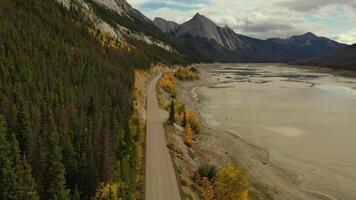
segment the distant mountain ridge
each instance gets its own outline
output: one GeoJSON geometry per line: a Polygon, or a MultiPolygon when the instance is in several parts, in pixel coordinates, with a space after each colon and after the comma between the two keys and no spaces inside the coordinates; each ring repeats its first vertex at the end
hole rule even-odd
{"type": "Polygon", "coordinates": [[[330,53],[347,46],[324,37],[319,37],[312,33],[308,33],[301,35],[292,37],[285,39],[276,38],[264,40],[253,38],[235,33],[232,29],[227,26],[223,27],[218,26],[210,19],[198,13],[192,18],[192,19],[180,25],[175,24],[174,28],[166,29],[175,22],[169,22],[157,17],[154,21],[154,24],[162,31],[174,37],[190,41],[194,47],[200,51],[200,56],[207,58],[213,54],[218,61],[229,62],[287,62],[316,57],[330,53]]]}
{"type": "Polygon", "coordinates": [[[328,67],[337,69],[356,70],[356,44],[350,46],[340,50],[328,55],[303,61],[297,63],[300,64],[307,65],[311,65],[323,67],[328,67]]]}
{"type": "Polygon", "coordinates": [[[68,7],[73,5],[80,7],[97,29],[103,32],[109,33],[124,43],[128,40],[139,41],[162,49],[167,52],[181,56],[192,62],[288,62],[307,59],[324,55],[329,54],[341,48],[346,47],[346,45],[309,33],[284,39],[277,38],[265,40],[258,39],[235,33],[232,29],[227,26],[221,27],[208,18],[198,13],[190,20],[182,24],[179,24],[159,18],[152,21],[130,5],[124,0],[57,0],[68,7]]]}

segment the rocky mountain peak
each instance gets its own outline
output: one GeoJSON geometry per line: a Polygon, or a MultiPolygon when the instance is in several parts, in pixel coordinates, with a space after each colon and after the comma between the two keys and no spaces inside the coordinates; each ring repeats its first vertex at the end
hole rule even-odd
{"type": "Polygon", "coordinates": [[[311,32],[308,32],[306,33],[300,36],[304,37],[313,38],[318,38],[318,36],[311,32]]]}
{"type": "Polygon", "coordinates": [[[179,29],[179,25],[175,22],[171,21],[168,21],[164,19],[157,17],[153,20],[154,25],[159,28],[162,32],[167,33],[171,33],[177,31],[179,29]]]}
{"type": "Polygon", "coordinates": [[[182,24],[180,27],[177,35],[180,36],[186,35],[188,34],[194,37],[206,38],[207,39],[212,39],[222,45],[224,43],[223,42],[219,34],[218,29],[219,27],[212,21],[199,13],[197,13],[192,19],[182,24]]]}
{"type": "Polygon", "coordinates": [[[201,25],[212,26],[217,27],[217,25],[211,20],[203,15],[202,15],[199,13],[198,13],[195,15],[194,16],[190,21],[187,22],[199,23],[203,24],[201,25]]]}

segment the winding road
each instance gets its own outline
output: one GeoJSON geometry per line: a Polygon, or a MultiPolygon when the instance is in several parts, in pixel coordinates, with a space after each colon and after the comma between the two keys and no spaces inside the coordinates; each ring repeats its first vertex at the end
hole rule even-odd
{"type": "Polygon", "coordinates": [[[147,106],[147,138],[146,161],[146,200],[180,200],[180,196],[175,173],[165,137],[163,124],[168,118],[168,113],[165,111],[159,108],[156,91],[156,85],[162,74],[160,74],[152,80],[148,87],[147,106]]]}

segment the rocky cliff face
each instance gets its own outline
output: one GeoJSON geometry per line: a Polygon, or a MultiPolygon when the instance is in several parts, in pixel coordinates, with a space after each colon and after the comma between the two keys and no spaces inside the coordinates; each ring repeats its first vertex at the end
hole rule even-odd
{"type": "Polygon", "coordinates": [[[170,34],[168,33],[173,33],[177,31],[179,27],[180,26],[176,23],[171,21],[167,21],[161,18],[155,18],[153,21],[154,25],[159,28],[162,32],[166,33],[170,34]]]}
{"type": "Polygon", "coordinates": [[[177,52],[171,46],[171,45],[162,40],[158,37],[155,34],[157,28],[154,25],[151,20],[144,16],[144,15],[134,8],[124,0],[56,0],[60,3],[67,7],[73,6],[81,10],[86,16],[94,25],[100,31],[108,33],[116,38],[120,41],[124,42],[128,38],[145,42],[147,44],[156,46],[162,48],[167,51],[172,52],[177,52]]]}
{"type": "Polygon", "coordinates": [[[137,10],[132,7],[131,5],[126,2],[126,0],[92,0],[95,2],[99,4],[118,13],[119,15],[124,16],[131,19],[132,20],[138,20],[144,22],[151,23],[151,20],[149,19],[137,10]]]}

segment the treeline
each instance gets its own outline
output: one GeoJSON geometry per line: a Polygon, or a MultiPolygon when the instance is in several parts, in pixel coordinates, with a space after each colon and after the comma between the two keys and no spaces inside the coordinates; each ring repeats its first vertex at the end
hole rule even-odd
{"type": "Polygon", "coordinates": [[[136,138],[128,126],[132,108],[130,93],[134,80],[134,71],[136,67],[145,68],[150,67],[153,63],[162,62],[168,64],[181,63],[185,60],[178,56],[166,53],[161,49],[135,41],[130,41],[136,47],[134,51],[128,51],[124,49],[105,47],[87,31],[91,26],[80,13],[73,9],[67,10],[51,0],[0,0],[0,146],[0,199],[29,200],[33,199],[52,200],[80,199],[85,200],[94,197],[101,183],[114,181],[121,185],[116,191],[122,199],[131,199],[136,187],[133,180],[136,174],[135,165],[137,161],[135,148],[136,138]]]}

